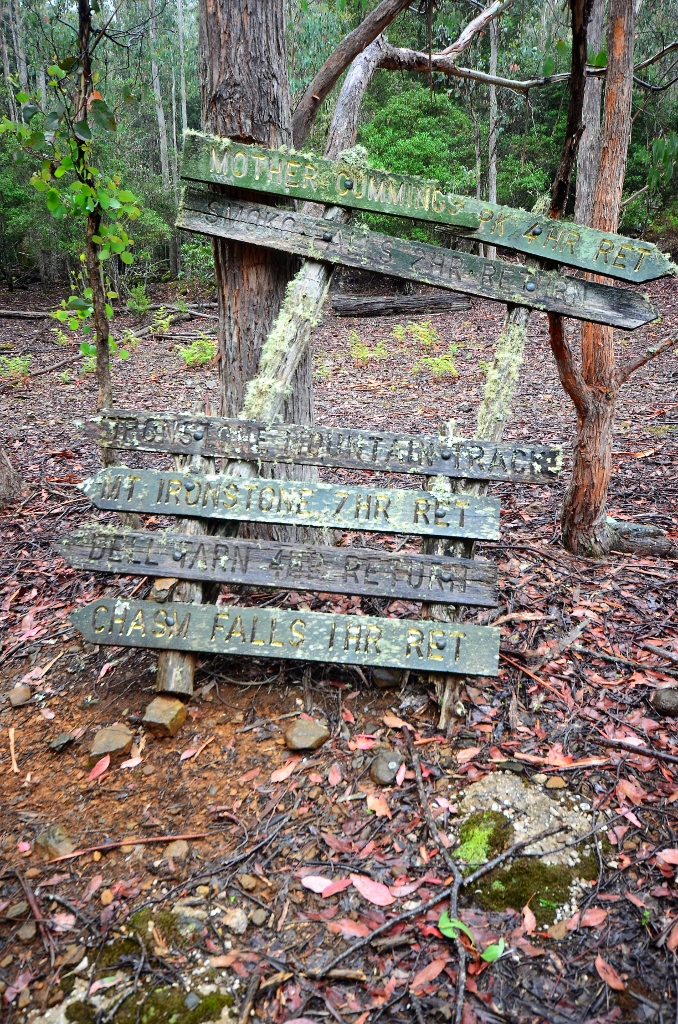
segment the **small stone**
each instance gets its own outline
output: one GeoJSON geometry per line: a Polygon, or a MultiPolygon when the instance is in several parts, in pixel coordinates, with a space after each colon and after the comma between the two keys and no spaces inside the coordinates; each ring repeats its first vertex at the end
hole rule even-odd
{"type": "Polygon", "coordinates": [[[92,767],[107,754],[112,757],[125,755],[130,751],[133,741],[133,734],[123,723],[117,723],[111,726],[103,728],[96,733],[89,755],[89,766],[92,767]]]}
{"type": "Polygon", "coordinates": [[[163,852],[163,858],[181,862],[187,859],[189,854],[189,846],[187,840],[175,840],[166,846],[163,852]]]}
{"type": "Polygon", "coordinates": [[[241,888],[248,892],[253,892],[257,887],[257,879],[248,874],[245,873],[238,876],[237,880],[241,888]]]}
{"type": "Polygon", "coordinates": [[[163,603],[167,601],[171,594],[171,592],[178,582],[178,578],[160,578],[155,580],[150,594],[149,599],[159,603],[163,603]]]}
{"type": "Polygon", "coordinates": [[[0,981],[0,995],[2,995],[5,991],[7,987],[7,985],[1,978],[0,981]]]}
{"type": "Polygon", "coordinates": [[[8,920],[15,920],[24,916],[29,911],[29,904],[24,900],[22,900],[10,906],[5,915],[8,920]]]}
{"type": "Polygon", "coordinates": [[[113,902],[114,898],[112,891],[107,888],[102,891],[100,898],[101,906],[107,907],[113,902]]]}
{"type": "Polygon", "coordinates": [[[678,687],[669,687],[656,690],[650,700],[652,707],[661,716],[674,718],[678,716],[678,687]]]}
{"type": "Polygon", "coordinates": [[[0,962],[0,968],[4,969],[8,967],[14,962],[14,957],[11,953],[3,958],[0,962]]]}
{"type": "Polygon", "coordinates": [[[31,994],[27,987],[19,993],[17,1004],[17,1008],[20,1010],[24,1009],[28,1006],[31,1001],[31,994]]]}
{"type": "Polygon", "coordinates": [[[101,861],[102,857],[102,853],[99,851],[95,851],[92,856],[92,860],[95,862],[101,861]]]}
{"type": "Polygon", "coordinates": [[[142,774],[147,777],[153,775],[155,770],[154,766],[150,764],[145,764],[142,768],[142,774]]]}
{"type": "Polygon", "coordinates": [[[302,750],[317,749],[330,737],[330,733],[326,726],[312,719],[298,719],[289,725],[284,736],[287,747],[292,750],[302,750]]]}
{"type": "Polygon", "coordinates": [[[197,896],[202,897],[207,897],[210,891],[209,886],[205,885],[198,885],[195,891],[197,896]]]}
{"type": "Polygon", "coordinates": [[[379,689],[395,688],[400,686],[403,678],[403,671],[398,669],[394,669],[383,667],[372,667],[371,672],[372,681],[379,689]]]}
{"type": "Polygon", "coordinates": [[[201,999],[197,994],[193,992],[189,992],[184,1000],[184,1004],[189,1011],[194,1009],[200,1005],[201,999]]]}
{"type": "Polygon", "coordinates": [[[9,698],[10,704],[14,707],[19,707],[31,701],[32,693],[30,686],[23,684],[18,684],[9,692],[9,698]]]}
{"type": "Polygon", "coordinates": [[[75,739],[74,735],[69,732],[61,732],[49,745],[50,749],[56,752],[60,752],[67,748],[75,739]]]}
{"type": "Polygon", "coordinates": [[[567,781],[561,777],[556,776],[552,776],[546,781],[545,786],[548,789],[563,789],[567,787],[567,781]]]}
{"type": "Polygon", "coordinates": [[[50,827],[38,835],[36,842],[48,859],[68,855],[74,851],[75,847],[69,836],[62,825],[57,824],[50,827]]]}
{"type": "Polygon", "coordinates": [[[155,736],[174,736],[185,721],[187,713],[185,705],[179,699],[165,696],[158,696],[151,701],[146,710],[142,722],[155,736]]]}
{"type": "Polygon", "coordinates": [[[36,923],[32,918],[22,925],[18,932],[19,941],[23,943],[28,943],[32,942],[36,935],[37,929],[36,923]]]}
{"type": "Polygon", "coordinates": [[[244,934],[247,929],[249,922],[247,915],[241,908],[233,908],[226,911],[223,917],[223,923],[233,934],[240,935],[244,934]]]}
{"type": "Polygon", "coordinates": [[[393,784],[403,759],[397,752],[391,751],[381,751],[374,759],[371,764],[369,774],[372,781],[379,785],[385,786],[393,784]]]}
{"type": "Polygon", "coordinates": [[[250,915],[250,919],[255,926],[260,927],[264,925],[268,917],[267,911],[262,908],[256,908],[250,915]]]}
{"type": "Polygon", "coordinates": [[[120,852],[124,855],[128,855],[134,852],[134,845],[127,844],[120,847],[120,852]]]}
{"type": "Polygon", "coordinates": [[[537,773],[532,776],[531,780],[534,784],[543,786],[548,782],[548,778],[545,774],[541,773],[537,773]]]}
{"type": "Polygon", "coordinates": [[[25,873],[25,877],[30,880],[39,877],[42,873],[41,869],[37,867],[30,867],[25,873]]]}
{"type": "Polygon", "coordinates": [[[551,925],[547,930],[550,937],[555,940],[559,941],[565,938],[568,932],[567,927],[567,920],[562,920],[551,925]]]}

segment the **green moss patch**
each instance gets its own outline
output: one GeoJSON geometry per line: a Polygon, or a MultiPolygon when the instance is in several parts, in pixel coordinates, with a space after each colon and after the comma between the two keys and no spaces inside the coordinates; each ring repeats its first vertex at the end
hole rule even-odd
{"type": "Polygon", "coordinates": [[[167,910],[160,911],[154,914],[149,907],[133,915],[130,920],[130,928],[146,943],[149,934],[148,926],[151,921],[158,931],[168,946],[172,945],[181,946],[185,940],[179,931],[177,915],[167,910]]]}
{"type": "MultiPolygon", "coordinates": [[[[229,993],[211,993],[202,999],[198,1006],[190,1011],[185,1005],[186,992],[179,988],[163,987],[155,990],[145,1002],[139,1016],[139,1024],[202,1024],[206,1021],[218,1020],[224,1007],[234,1005],[234,997],[229,993]]],[[[138,1011],[144,994],[142,989],[137,995],[131,995],[120,1007],[114,1018],[115,1024],[136,1024],[138,1011]]],[[[78,1001],[66,1009],[66,1019],[73,1024],[94,1024],[96,1011],[84,1001],[78,1001]]]]}
{"type": "Polygon", "coordinates": [[[493,856],[507,847],[512,839],[512,827],[507,817],[501,813],[492,811],[483,811],[472,814],[459,830],[460,845],[454,851],[455,857],[473,866],[481,865],[493,856]]]}

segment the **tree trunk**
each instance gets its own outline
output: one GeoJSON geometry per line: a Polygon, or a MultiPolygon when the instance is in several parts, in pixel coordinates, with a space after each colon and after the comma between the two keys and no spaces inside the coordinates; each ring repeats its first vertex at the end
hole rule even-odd
{"type": "Polygon", "coordinates": [[[180,63],[180,102],[181,112],[182,132],[185,132],[188,126],[187,121],[187,107],[184,46],[183,13],[183,5],[182,0],[177,0],[177,31],[179,47],[180,63]]]}
{"type": "MultiPolygon", "coordinates": [[[[585,84],[584,102],[582,114],[582,121],[584,129],[579,145],[577,157],[577,170],[574,220],[580,224],[590,226],[590,221],[600,153],[600,115],[603,79],[596,77],[587,77],[585,84]]],[[[587,41],[588,49],[596,54],[600,51],[602,43],[605,8],[605,0],[593,0],[593,7],[587,31],[587,41]]]]}
{"type": "Polygon", "coordinates": [[[3,69],[3,74],[8,101],[8,107],[10,120],[14,121],[18,121],[18,110],[16,104],[14,93],[14,89],[11,82],[11,75],[5,22],[9,26],[11,26],[9,7],[0,1],[0,47],[3,69]]]}
{"type": "Polygon", "coordinates": [[[20,476],[13,468],[3,448],[0,446],[0,508],[6,507],[14,503],[20,498],[22,481],[20,476]]]}
{"type": "Polygon", "coordinates": [[[26,55],[23,32],[23,25],[21,9],[18,0],[14,0],[12,8],[10,0],[9,7],[11,28],[17,66],[17,71],[20,88],[25,92],[29,92],[29,86],[26,55]]]}
{"type": "Polygon", "coordinates": [[[100,214],[96,211],[88,215],[86,227],[85,253],[88,281],[93,294],[92,299],[96,344],[96,374],[99,388],[97,406],[98,410],[113,406],[112,390],[110,369],[109,330],[105,309],[106,301],[103,284],[101,266],[93,236],[98,235],[101,221],[100,214]]]}
{"type": "MultiPolygon", "coordinates": [[[[489,85],[489,126],[488,149],[488,202],[497,203],[497,141],[499,122],[497,90],[495,85],[489,85]]],[[[495,17],[490,23],[489,29],[490,35],[490,58],[489,73],[495,77],[497,72],[499,40],[499,26],[495,17]]],[[[497,251],[495,246],[486,246],[486,256],[490,259],[496,259],[497,251]]]]}
{"type": "MultiPolygon", "coordinates": [[[[586,322],[581,330],[581,375],[587,390],[587,400],[579,406],[572,477],[564,498],[561,526],[565,545],[573,552],[599,554],[610,548],[612,537],[606,514],[606,501],[611,469],[612,426],[618,387],[612,328],[586,322]]],[[[600,160],[593,200],[591,226],[612,233],[617,229],[623,188],[631,126],[635,21],[634,0],[609,0],[607,39],[607,71],[604,115],[601,135],[600,160]]],[[[590,280],[605,281],[598,276],[587,275],[590,280]]]]}
{"type": "Polygon", "coordinates": [[[155,0],[149,0],[149,41],[151,53],[151,76],[157,122],[159,134],[159,147],[162,182],[165,189],[170,187],[171,181],[166,121],[163,107],[161,87],[156,56],[156,33],[155,0]]]}

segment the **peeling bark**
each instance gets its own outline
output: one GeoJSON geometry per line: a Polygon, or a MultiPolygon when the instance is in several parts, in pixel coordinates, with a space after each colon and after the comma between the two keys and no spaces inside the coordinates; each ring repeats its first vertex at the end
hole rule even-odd
{"type": "Polygon", "coordinates": [[[12,505],[20,498],[21,494],[22,479],[17,471],[13,468],[7,455],[2,447],[0,447],[0,508],[6,507],[12,505]]]}

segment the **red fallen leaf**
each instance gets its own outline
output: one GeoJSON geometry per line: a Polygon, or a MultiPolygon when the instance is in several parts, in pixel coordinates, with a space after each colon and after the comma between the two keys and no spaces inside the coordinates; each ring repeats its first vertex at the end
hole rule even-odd
{"type": "Polygon", "coordinates": [[[350,878],[354,886],[363,897],[366,900],[376,906],[388,906],[394,903],[395,899],[391,894],[387,886],[368,877],[351,874],[350,878]]]}
{"type": "Polygon", "coordinates": [[[530,934],[534,932],[536,928],[536,918],[528,904],[523,909],[522,913],[523,915],[523,930],[525,934],[530,934]]]}
{"type": "Polygon", "coordinates": [[[645,791],[639,786],[630,780],[626,779],[620,779],[616,787],[616,792],[619,799],[622,800],[625,798],[629,800],[636,806],[642,804],[646,797],[645,791]]]}
{"type": "Polygon", "coordinates": [[[295,1018],[289,1018],[282,1023],[284,1024],[317,1024],[309,1018],[303,1017],[297,1017],[295,1018]]]}
{"type": "Polygon", "coordinates": [[[20,841],[17,845],[17,849],[19,853],[25,854],[30,853],[32,847],[31,846],[30,842],[24,841],[20,841]]]}
{"type": "Polygon", "coordinates": [[[344,721],[350,724],[355,724],[355,719],[351,711],[346,708],[342,708],[341,716],[344,721]]]}
{"type": "Polygon", "coordinates": [[[472,760],[480,753],[481,747],[471,747],[469,748],[464,748],[456,752],[457,761],[462,764],[472,760]]]}
{"type": "Polygon", "coordinates": [[[667,948],[670,952],[674,952],[678,946],[678,919],[673,926],[669,934],[666,942],[667,948]]]}
{"type": "Polygon", "coordinates": [[[97,779],[107,770],[110,764],[110,755],[107,754],[97,762],[87,777],[87,781],[92,781],[97,779]]]}
{"type": "Polygon", "coordinates": [[[601,979],[611,988],[617,991],[625,991],[625,984],[613,966],[607,962],[598,954],[595,961],[595,967],[601,979]]]}
{"type": "Polygon", "coordinates": [[[409,727],[408,723],[399,718],[391,712],[387,712],[383,717],[382,720],[386,726],[393,729],[398,728],[409,727]]]}
{"type": "Polygon", "coordinates": [[[87,903],[101,886],[103,883],[103,875],[95,875],[89,882],[81,897],[80,904],[81,906],[87,903]]]}
{"type": "Polygon", "coordinates": [[[403,762],[398,769],[396,776],[396,782],[397,786],[401,786],[404,780],[407,770],[406,766],[403,762]]]}
{"type": "Polygon", "coordinates": [[[70,880],[71,876],[67,873],[62,874],[55,874],[45,881],[40,881],[40,886],[41,888],[54,886],[70,880]]]}
{"type": "Polygon", "coordinates": [[[205,947],[209,953],[218,953],[219,947],[215,944],[213,940],[209,938],[205,938],[205,947]]]}
{"type": "Polygon", "coordinates": [[[602,925],[608,916],[607,911],[599,907],[589,907],[584,913],[581,919],[581,926],[586,927],[598,928],[602,925]]]}
{"type": "Polygon", "coordinates": [[[15,980],[5,991],[3,995],[4,1002],[8,1005],[15,999],[17,995],[27,987],[35,975],[30,970],[19,974],[15,980]]]}
{"type": "Polygon", "coordinates": [[[301,882],[304,887],[316,893],[320,894],[331,885],[331,879],[321,876],[307,875],[301,879],[301,882]]]}
{"type": "Polygon", "coordinates": [[[363,938],[370,934],[370,930],[368,926],[361,922],[356,922],[349,919],[341,919],[337,921],[332,921],[328,923],[327,928],[332,932],[340,935],[344,938],[363,938]]]}
{"type": "Polygon", "coordinates": [[[389,888],[391,894],[397,898],[402,898],[407,896],[414,892],[425,882],[423,878],[410,883],[391,886],[389,888]]]}
{"type": "Polygon", "coordinates": [[[349,840],[338,837],[330,833],[321,833],[321,837],[329,848],[341,853],[350,853],[353,848],[353,843],[349,840]]]}
{"type": "Polygon", "coordinates": [[[449,961],[449,957],[445,956],[433,960],[417,973],[412,980],[409,987],[413,991],[438,977],[449,961]]]}
{"type": "Polygon", "coordinates": [[[665,849],[657,853],[657,857],[667,864],[675,866],[678,865],[678,849],[674,848],[669,849],[665,849]]]}
{"type": "Polygon", "coordinates": [[[293,773],[300,759],[298,756],[289,760],[283,767],[272,772],[270,779],[271,783],[276,783],[284,781],[293,773]]]}
{"type": "Polygon", "coordinates": [[[516,946],[524,953],[530,957],[534,957],[546,955],[546,950],[543,949],[532,944],[524,938],[520,938],[516,940],[516,946]]]}
{"type": "Polygon", "coordinates": [[[368,809],[374,812],[377,817],[381,817],[384,816],[391,820],[392,814],[385,797],[372,793],[367,795],[366,803],[368,809]]]}
{"type": "Polygon", "coordinates": [[[347,888],[352,884],[350,878],[339,878],[332,882],[324,889],[323,889],[321,894],[323,899],[325,899],[347,888]]]}
{"type": "Polygon", "coordinates": [[[113,987],[119,983],[119,978],[109,978],[107,979],[100,979],[93,982],[89,989],[89,995],[93,995],[95,992],[107,989],[113,987]]]}
{"type": "Polygon", "coordinates": [[[641,909],[647,909],[647,905],[641,898],[634,894],[629,892],[625,893],[626,898],[636,906],[641,909]]]}
{"type": "Polygon", "coordinates": [[[259,775],[261,770],[259,766],[248,771],[241,776],[237,781],[241,784],[251,781],[259,775]]]}
{"type": "Polygon", "coordinates": [[[443,936],[439,929],[434,924],[424,924],[419,926],[419,932],[424,937],[434,937],[442,940],[443,936]]]}
{"type": "Polygon", "coordinates": [[[137,766],[142,763],[142,757],[133,757],[123,762],[120,766],[121,769],[133,768],[137,766]]]}
{"type": "Polygon", "coordinates": [[[339,784],[342,780],[342,774],[340,765],[335,762],[331,767],[328,776],[328,784],[333,787],[339,784]]]}
{"type": "Polygon", "coordinates": [[[365,859],[373,853],[376,848],[376,844],[374,840],[369,840],[360,850],[358,855],[358,859],[365,859]]]}
{"type": "Polygon", "coordinates": [[[348,747],[351,750],[369,750],[379,742],[375,737],[365,734],[358,734],[354,740],[349,740],[348,747]]]}

